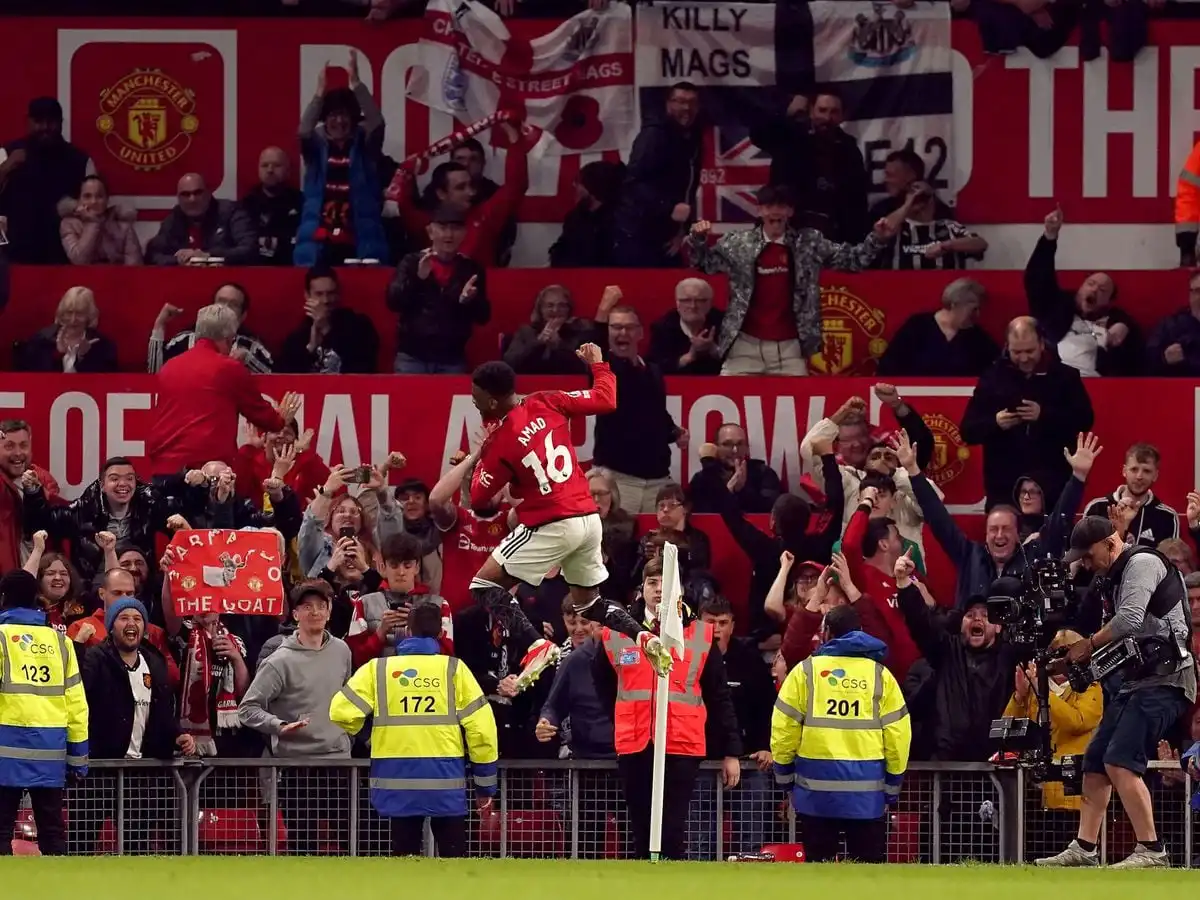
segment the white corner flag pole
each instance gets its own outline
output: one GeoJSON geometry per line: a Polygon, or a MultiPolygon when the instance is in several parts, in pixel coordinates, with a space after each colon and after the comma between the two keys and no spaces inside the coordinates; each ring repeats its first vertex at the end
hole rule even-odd
{"type": "MultiPolygon", "coordinates": [[[[652,786],[649,848],[652,861],[659,861],[661,853],[665,775],[667,722],[669,691],[669,676],[659,674],[654,709],[652,786]]],[[[659,637],[666,649],[673,650],[682,658],[684,643],[681,609],[682,591],[678,565],[678,553],[675,544],[666,543],[663,548],[663,588],[657,616],[660,624],[659,637]]]]}

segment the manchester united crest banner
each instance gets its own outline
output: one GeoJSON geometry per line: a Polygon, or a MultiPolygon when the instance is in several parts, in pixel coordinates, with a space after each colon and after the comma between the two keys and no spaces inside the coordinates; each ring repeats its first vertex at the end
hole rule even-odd
{"type": "Polygon", "coordinates": [[[662,116],[669,86],[683,80],[699,86],[706,121],[696,216],[716,222],[744,222],[754,218],[754,192],[770,178],[770,159],[763,135],[788,131],[788,118],[796,129],[807,130],[809,123],[792,98],[831,87],[843,101],[845,131],[857,139],[875,200],[882,194],[884,161],[889,153],[903,149],[913,150],[925,160],[927,178],[946,202],[954,202],[950,153],[952,125],[951,24],[948,3],[921,3],[906,11],[879,0],[814,0],[810,3],[658,3],[637,6],[637,81],[643,121],[662,116]]]}
{"type": "Polygon", "coordinates": [[[615,3],[602,10],[586,10],[559,24],[548,23],[546,33],[531,38],[515,35],[488,5],[474,0],[429,0],[425,16],[426,32],[419,43],[424,75],[409,80],[408,97],[450,115],[468,125],[500,109],[517,109],[541,134],[533,153],[558,155],[624,149],[631,143],[635,129],[631,12],[625,3],[615,3]]]}
{"type": "Polygon", "coordinates": [[[174,561],[165,571],[176,613],[180,617],[212,613],[280,616],[284,611],[283,559],[280,536],[274,531],[245,531],[229,529],[179,531],[173,537],[168,548],[174,561]]]}

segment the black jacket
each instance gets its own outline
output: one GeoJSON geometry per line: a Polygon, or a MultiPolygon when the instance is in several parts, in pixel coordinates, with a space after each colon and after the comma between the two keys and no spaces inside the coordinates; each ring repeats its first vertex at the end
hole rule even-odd
{"type": "Polygon", "coordinates": [[[271,196],[267,195],[260,184],[255,186],[242,200],[242,205],[256,230],[259,262],[270,265],[291,265],[294,245],[304,201],[304,194],[299,190],[287,185],[282,186],[278,194],[271,196]]]}
{"type": "MultiPolygon", "coordinates": [[[[259,259],[259,249],[254,225],[247,212],[234,201],[213,199],[208,209],[198,222],[201,236],[199,249],[215,257],[222,257],[226,266],[255,264],[259,259]]],[[[147,244],[145,258],[147,263],[157,265],[177,265],[175,252],[189,247],[190,222],[177,205],[162,223],[158,232],[147,244]]]]}
{"type": "MultiPolygon", "coordinates": [[[[27,534],[44,529],[52,539],[69,541],[71,559],[88,585],[103,568],[103,553],[94,540],[98,532],[109,530],[110,517],[106,500],[98,480],[88,486],[79,497],[66,506],[55,506],[48,503],[43,491],[24,494],[24,521],[27,534]]],[[[156,537],[159,532],[166,531],[166,519],[173,514],[194,515],[184,499],[184,493],[165,493],[150,484],[139,481],[135,488],[127,516],[127,536],[118,540],[126,540],[137,546],[148,560],[157,560],[156,537]]]]}
{"type": "Polygon", "coordinates": [[[1146,347],[1147,374],[1153,376],[1200,377],[1200,320],[1188,307],[1163,319],[1152,331],[1146,347]],[[1184,356],[1180,362],[1172,364],[1165,360],[1164,355],[1167,348],[1176,343],[1180,344],[1184,356]]]}
{"type": "Polygon", "coordinates": [[[387,292],[388,308],[399,314],[398,335],[398,350],[426,362],[454,364],[465,361],[466,346],[475,325],[485,325],[490,319],[491,309],[487,298],[485,269],[476,262],[462,255],[456,255],[452,263],[451,275],[445,287],[440,284],[433,274],[423,280],[417,275],[421,252],[407,254],[400,262],[387,292]],[[460,300],[463,290],[473,276],[475,280],[475,296],[466,302],[460,300]]]}
{"type": "MultiPolygon", "coordinates": [[[[15,349],[15,371],[57,373],[62,373],[64,358],[58,353],[57,344],[58,326],[50,326],[41,330],[15,349]]],[[[118,371],[117,348],[113,341],[94,329],[89,328],[86,332],[86,339],[96,341],[83,356],[77,358],[74,369],[78,373],[108,373],[118,371]]]]}
{"type": "Polygon", "coordinates": [[[681,225],[670,218],[674,206],[681,203],[694,204],[700,173],[701,128],[697,125],[686,131],[670,120],[648,123],[637,136],[632,146],[615,214],[615,229],[622,234],[639,237],[659,247],[680,232],[681,225]]]}
{"type": "Polygon", "coordinates": [[[997,749],[989,738],[990,722],[1001,716],[1013,689],[1013,679],[1017,658],[1010,645],[999,638],[990,648],[975,650],[965,644],[960,634],[961,612],[953,612],[943,618],[927,609],[918,588],[911,586],[898,592],[897,601],[911,635],[933,671],[933,722],[933,759],[944,761],[985,762],[997,749]]]}
{"type": "Polygon", "coordinates": [[[567,213],[560,236],[549,249],[550,267],[555,268],[605,268],[614,266],[613,258],[615,209],[613,204],[604,204],[592,210],[584,200],[567,213]]]}
{"type": "Polygon", "coordinates": [[[959,331],[951,341],[947,341],[933,313],[917,313],[908,318],[892,338],[879,362],[877,375],[892,377],[979,377],[1000,355],[1000,346],[981,328],[976,326],[959,331]]]}
{"type": "MultiPolygon", "coordinates": [[[[1024,275],[1024,280],[1030,313],[1036,319],[1043,330],[1049,343],[1056,345],[1070,332],[1077,312],[1073,293],[1062,289],[1057,280],[1055,258],[1058,242],[1041,236],[1027,264],[1024,275]]],[[[1142,373],[1144,360],[1144,343],[1140,328],[1129,314],[1116,306],[1110,306],[1106,312],[1108,325],[1125,324],[1129,330],[1129,334],[1119,347],[1097,350],[1097,372],[1102,376],[1132,377],[1142,373]]]]}
{"type": "Polygon", "coordinates": [[[5,145],[4,149],[9,157],[18,149],[26,150],[26,161],[11,171],[0,191],[0,215],[8,218],[8,235],[10,244],[5,248],[12,263],[30,265],[66,265],[68,260],[61,241],[58,203],[65,197],[78,197],[89,159],[87,152],[64,140],[42,143],[23,137],[5,145]]]}
{"type": "Polygon", "coordinates": [[[596,657],[604,652],[598,640],[593,639],[572,650],[556,668],[550,690],[539,715],[559,727],[565,718],[570,718],[570,749],[573,757],[587,759],[615,757],[613,731],[612,708],[604,706],[597,694],[595,680],[592,673],[596,657]]]}
{"type": "Polygon", "coordinates": [[[520,326],[508,339],[502,349],[502,358],[518,374],[541,375],[585,375],[590,370],[575,353],[583,344],[596,341],[595,324],[585,319],[575,318],[563,324],[559,331],[559,342],[555,347],[537,340],[545,324],[537,322],[520,326]]]}
{"type": "MultiPolygon", "coordinates": [[[[771,721],[776,693],[770,669],[764,659],[756,641],[749,638],[733,637],[723,658],[727,680],[741,734],[744,755],[770,749],[771,721]]],[[[706,723],[707,743],[711,746],[718,746],[719,735],[706,723]]]]}
{"type": "Polygon", "coordinates": [[[330,330],[319,347],[311,353],[308,348],[313,320],[306,317],[285,339],[282,349],[276,360],[275,372],[281,374],[373,374],[377,367],[379,339],[375,324],[367,316],[344,307],[339,307],[330,312],[330,330]]]}
{"type": "MultiPolygon", "coordinates": [[[[742,757],[745,753],[722,654],[715,637],[700,676],[702,700],[707,712],[706,731],[706,758],[742,757]]],[[[607,654],[602,650],[595,655],[592,670],[598,698],[606,710],[615,710],[618,683],[617,675],[607,654]]]]}
{"type": "Polygon", "coordinates": [[[195,502],[189,502],[189,506],[196,510],[188,521],[195,528],[241,529],[248,528],[276,528],[287,542],[297,538],[302,520],[302,509],[300,500],[292,489],[284,485],[282,499],[273,505],[272,512],[264,512],[250,499],[234,495],[224,503],[218,503],[209,497],[207,487],[198,488],[201,506],[195,502]]]}
{"type": "MultiPolygon", "coordinates": [[[[89,756],[98,759],[122,759],[126,757],[132,735],[134,711],[134,698],[129,682],[128,671],[110,637],[86,651],[80,664],[82,680],[89,703],[89,756]]],[[[151,697],[148,717],[141,747],[142,757],[167,760],[173,758],[179,732],[173,693],[169,684],[166,663],[161,653],[147,642],[143,642],[140,651],[147,664],[151,685],[151,697]]]]}
{"type": "MultiPolygon", "coordinates": [[[[743,513],[770,513],[777,498],[783,491],[779,476],[762,460],[748,459],[746,483],[737,493],[732,495],[743,513]]],[[[701,459],[702,469],[693,476],[689,486],[689,495],[694,513],[717,513],[725,506],[725,496],[730,494],[727,483],[732,474],[717,458],[701,459]]]]}
{"type": "MultiPolygon", "coordinates": [[[[667,477],[670,471],[671,446],[681,432],[666,407],[666,387],[661,370],[651,362],[640,363],[612,356],[606,350],[604,355],[617,379],[617,410],[596,418],[594,441],[593,463],[635,478],[652,479],[667,477]]],[[[607,326],[597,326],[600,347],[608,348],[607,326]]]]}
{"type": "Polygon", "coordinates": [[[988,506],[1011,502],[1012,487],[1023,473],[1034,470],[1044,474],[1045,503],[1053,504],[1071,472],[1062,451],[1075,448],[1077,434],[1091,430],[1094,420],[1092,405],[1078,371],[1056,360],[1049,360],[1044,371],[1026,377],[1006,356],[996,361],[980,378],[963,416],[961,431],[966,444],[982,445],[985,488],[988,506]],[[1016,408],[1024,400],[1036,401],[1042,409],[1035,422],[1021,423],[1005,431],[997,424],[996,415],[1003,410],[1016,408]]]}
{"type": "Polygon", "coordinates": [[[779,632],[777,624],[768,619],[764,611],[766,597],[779,571],[779,557],[785,549],[793,553],[796,562],[811,561],[826,563],[830,562],[833,545],[840,539],[844,505],[843,482],[836,455],[822,456],[822,472],[827,488],[827,509],[831,510],[824,529],[819,533],[784,537],[768,535],[746,520],[742,511],[727,490],[724,495],[715,495],[723,502],[718,511],[731,535],[751,561],[752,569],[748,597],[752,635],[763,639],[779,632]]]}
{"type": "MultiPolygon", "coordinates": [[[[691,348],[691,342],[682,329],[680,316],[677,310],[671,310],[651,325],[650,346],[646,358],[659,366],[665,375],[720,375],[722,360],[718,352],[702,357],[683,367],[678,362],[691,348]]],[[[705,321],[705,329],[712,328],[714,339],[719,336],[724,311],[711,307],[705,321]]]]}
{"type": "Polygon", "coordinates": [[[770,184],[787,186],[793,194],[797,224],[815,228],[832,240],[853,243],[862,241],[870,229],[868,214],[869,181],[862,155],[854,138],[839,128],[823,134],[813,132],[809,120],[778,116],[760,122],[750,129],[751,141],[771,156],[770,184]]]}

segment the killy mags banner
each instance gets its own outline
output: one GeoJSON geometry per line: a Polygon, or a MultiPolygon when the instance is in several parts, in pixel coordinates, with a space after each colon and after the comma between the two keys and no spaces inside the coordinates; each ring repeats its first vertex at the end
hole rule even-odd
{"type": "Polygon", "coordinates": [[[212,613],[280,616],[284,609],[283,561],[282,540],[276,532],[268,530],[255,531],[224,529],[180,530],[173,537],[167,548],[173,559],[166,572],[176,615],[183,617],[212,613]]]}
{"type": "Polygon", "coordinates": [[[926,162],[927,178],[944,201],[952,203],[950,154],[952,128],[951,21],[947,3],[920,3],[906,11],[887,3],[852,0],[816,0],[810,3],[659,3],[637,7],[637,79],[642,122],[662,117],[669,86],[683,80],[700,87],[703,140],[696,217],[717,222],[749,222],[755,217],[754,193],[770,179],[770,156],[751,141],[751,131],[784,121],[793,96],[831,88],[842,98],[845,112],[844,130],[858,140],[876,196],[882,191],[882,170],[887,153],[906,148],[917,152],[926,162]]]}

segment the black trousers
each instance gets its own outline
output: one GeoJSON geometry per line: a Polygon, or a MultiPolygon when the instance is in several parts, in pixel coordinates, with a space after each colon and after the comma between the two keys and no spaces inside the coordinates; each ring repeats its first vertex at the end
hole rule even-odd
{"type": "MultiPolygon", "coordinates": [[[[429,817],[437,854],[441,858],[460,858],[466,856],[466,817],[429,817]]],[[[390,818],[392,852],[394,856],[418,856],[422,854],[425,817],[414,816],[390,818]]]]}
{"type": "Polygon", "coordinates": [[[837,857],[843,836],[847,850],[846,859],[866,863],[886,863],[887,846],[886,816],[872,820],[841,819],[800,815],[798,819],[802,830],[802,839],[806,860],[810,862],[833,862],[837,857]]]}
{"type": "Polygon", "coordinates": [[[325,820],[330,832],[329,837],[336,845],[335,855],[344,854],[349,844],[348,821],[338,811],[348,808],[348,792],[346,771],[340,768],[298,768],[281,771],[279,781],[279,808],[288,832],[287,851],[289,855],[308,856],[323,854],[318,825],[325,820]]]}
{"type": "MultiPolygon", "coordinates": [[[[63,788],[29,788],[29,793],[37,831],[39,852],[44,856],[65,855],[67,850],[65,824],[63,808],[64,792],[63,788]]],[[[12,855],[11,842],[22,797],[25,792],[25,788],[0,787],[0,856],[12,855]]]]}
{"type": "MultiPolygon", "coordinates": [[[[702,758],[667,754],[666,761],[663,805],[662,856],[668,859],[682,860],[686,858],[688,812],[702,758]]],[[[635,858],[650,859],[650,828],[653,761],[653,745],[648,745],[642,752],[617,756],[618,769],[623,785],[633,839],[633,854],[635,858]]]]}

